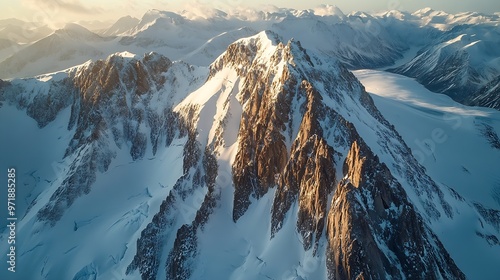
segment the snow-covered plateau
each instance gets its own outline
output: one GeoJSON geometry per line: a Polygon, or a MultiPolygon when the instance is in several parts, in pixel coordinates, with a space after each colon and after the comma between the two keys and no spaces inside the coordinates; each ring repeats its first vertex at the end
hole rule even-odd
{"type": "Polygon", "coordinates": [[[210,8],[202,14],[191,11],[174,12],[151,10],[140,19],[124,16],[106,29],[90,30],[73,22],[55,31],[42,24],[10,20],[0,20],[0,166],[7,186],[8,170],[15,169],[15,205],[8,213],[8,187],[1,188],[0,215],[0,279],[453,279],[496,279],[500,273],[500,91],[500,51],[499,14],[460,13],[451,14],[426,8],[413,13],[394,11],[375,14],[356,12],[347,15],[332,5],[308,10],[277,9],[220,11],[210,8]],[[32,37],[15,37],[8,35],[29,24],[32,37]],[[6,226],[15,221],[15,232],[6,226]]]}

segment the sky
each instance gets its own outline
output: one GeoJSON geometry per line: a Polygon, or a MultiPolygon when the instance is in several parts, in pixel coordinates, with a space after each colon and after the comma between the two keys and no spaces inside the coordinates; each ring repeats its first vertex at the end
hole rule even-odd
{"type": "Polygon", "coordinates": [[[335,1],[321,0],[294,1],[278,0],[254,0],[250,1],[236,0],[218,0],[214,1],[206,0],[187,1],[177,0],[76,0],[0,0],[0,19],[17,18],[32,22],[44,22],[49,24],[80,21],[109,20],[116,21],[120,16],[129,15],[139,18],[149,9],[155,9],[177,11],[206,5],[226,11],[236,8],[248,7],[248,3],[252,3],[252,7],[258,9],[270,4],[279,7],[302,9],[314,8],[322,4],[335,5],[341,9],[346,14],[352,11],[376,12],[395,9],[412,12],[425,7],[430,7],[434,9],[453,13],[467,11],[474,11],[492,14],[500,11],[500,0],[434,0],[430,1],[426,0],[339,0],[335,1]]]}

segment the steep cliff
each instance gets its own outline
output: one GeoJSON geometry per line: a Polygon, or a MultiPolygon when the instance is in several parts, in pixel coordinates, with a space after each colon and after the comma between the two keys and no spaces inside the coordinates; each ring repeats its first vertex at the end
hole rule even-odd
{"type": "Polygon", "coordinates": [[[374,155],[362,140],[356,140],[352,145],[345,161],[343,169],[344,177],[337,187],[328,217],[328,240],[329,248],[327,252],[329,275],[330,279],[382,279],[386,278],[435,279],[465,279],[465,275],[461,272],[438,239],[432,232],[408,200],[405,192],[399,183],[394,178],[385,164],[379,162],[378,157],[374,155]]]}
{"type": "MultiPolygon", "coordinates": [[[[186,154],[184,160],[195,163],[195,171],[185,168],[181,184],[207,190],[204,199],[197,203],[197,218],[183,226],[175,221],[175,211],[162,208],[138,242],[138,252],[128,271],[139,269],[144,279],[155,279],[160,275],[166,275],[168,279],[188,279],[205,269],[207,240],[213,240],[212,228],[203,230],[207,221],[228,218],[222,209],[227,209],[228,196],[232,196],[232,223],[239,227],[246,227],[249,221],[245,217],[253,204],[260,205],[272,195],[272,205],[267,206],[270,215],[267,235],[271,243],[280,241],[282,230],[289,232],[290,214],[301,245],[292,249],[308,253],[316,264],[324,257],[328,277],[334,279],[383,278],[387,275],[397,278],[449,278],[460,279],[465,277],[427,224],[426,220],[436,220],[442,215],[452,215],[440,189],[425,173],[394,129],[377,110],[371,99],[351,73],[335,61],[326,61],[302,48],[299,42],[281,43],[278,36],[271,32],[262,32],[256,36],[234,42],[211,66],[209,77],[205,85],[185,99],[175,110],[193,129],[192,139],[197,138],[198,156],[194,158],[186,154]],[[415,208],[402,186],[389,169],[366,145],[357,129],[376,134],[374,143],[387,162],[392,163],[401,180],[415,191],[414,202],[421,204],[421,213],[415,208]],[[230,163],[233,191],[215,181],[207,180],[207,174],[223,174],[230,163]],[[212,151],[212,170],[202,166],[208,151],[212,151]],[[228,130],[235,127],[227,122],[232,116],[239,122],[237,132],[228,130]],[[165,248],[163,252],[144,253],[152,248],[165,248]],[[221,156],[228,153],[233,155],[228,159],[221,156]],[[157,271],[165,264],[165,272],[157,271]],[[405,158],[405,164],[398,163],[401,158],[405,158]],[[205,118],[214,118],[213,124],[205,118]],[[200,156],[205,148],[205,157],[200,156]]],[[[255,258],[260,262],[271,264],[277,261],[256,253],[255,258]]],[[[163,205],[176,205],[170,194],[163,205]]],[[[227,230],[227,241],[236,238],[233,231],[227,230]]],[[[307,277],[307,270],[301,275],[307,277]]]]}

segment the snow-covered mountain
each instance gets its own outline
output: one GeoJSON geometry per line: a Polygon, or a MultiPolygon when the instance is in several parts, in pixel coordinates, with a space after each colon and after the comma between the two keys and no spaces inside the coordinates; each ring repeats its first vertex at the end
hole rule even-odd
{"type": "Polygon", "coordinates": [[[28,77],[36,75],[65,69],[82,63],[90,59],[100,58],[105,54],[101,48],[109,44],[109,39],[101,37],[94,33],[79,25],[70,23],[63,28],[55,31],[51,35],[21,49],[17,52],[0,63],[0,77],[4,78],[23,77],[28,77]]]}
{"type": "Polygon", "coordinates": [[[148,11],[137,23],[134,18],[126,17],[119,20],[105,32],[101,32],[102,40],[87,40],[86,36],[98,36],[88,35],[89,31],[78,28],[79,32],[87,35],[64,38],[56,35],[68,29],[75,33],[77,28],[63,28],[41,41],[57,41],[58,49],[39,42],[27,46],[25,51],[20,50],[0,63],[0,78],[26,77],[59,71],[91,59],[101,59],[117,51],[128,51],[134,53],[142,53],[154,51],[175,60],[181,59],[194,65],[207,66],[226,50],[228,45],[238,39],[254,35],[260,30],[271,30],[288,40],[294,38],[303,42],[306,47],[334,56],[351,67],[362,68],[389,65],[401,56],[407,46],[398,41],[393,41],[392,37],[374,17],[345,16],[338,8],[334,9],[330,5],[318,15],[312,10],[299,11],[283,9],[271,12],[256,13],[251,20],[245,19],[250,15],[242,14],[228,14],[215,9],[205,17],[196,16],[188,12],[177,13],[157,10],[148,11]],[[60,55],[61,49],[70,54],[75,60],[67,63],[55,63],[65,59],[52,58],[53,63],[47,63],[44,58],[60,55]],[[29,69],[24,69],[20,66],[28,58],[35,63],[29,69]],[[89,49],[98,49],[101,53],[97,54],[89,49]]]}
{"type": "Polygon", "coordinates": [[[42,23],[33,22],[29,22],[13,18],[0,20],[0,38],[4,39],[8,39],[17,43],[22,44],[32,43],[45,37],[49,35],[53,32],[53,29],[42,23]]]}
{"type": "Polygon", "coordinates": [[[39,23],[27,22],[13,18],[9,19],[0,20],[0,62],[20,51],[23,47],[47,36],[51,34],[53,30],[47,26],[39,23]]]}
{"type": "Polygon", "coordinates": [[[469,99],[467,103],[470,105],[494,108],[500,111],[500,75],[495,78],[479,89],[472,99],[469,99]]]}
{"type": "Polygon", "coordinates": [[[111,26],[101,33],[101,35],[106,36],[110,36],[123,34],[123,33],[128,31],[133,28],[139,23],[139,19],[129,16],[124,16],[117,21],[111,26]]]}
{"type": "Polygon", "coordinates": [[[456,26],[463,25],[490,24],[494,25],[498,25],[500,18],[499,13],[491,14],[486,14],[475,12],[464,12],[456,14],[452,14],[442,11],[437,11],[428,7],[412,13],[412,20],[417,21],[422,25],[431,26],[440,30],[449,30],[456,26]]]}
{"type": "Polygon", "coordinates": [[[474,93],[497,76],[500,71],[500,49],[495,46],[500,45],[500,34],[498,26],[486,25],[458,25],[442,35],[436,40],[436,44],[429,45],[420,50],[418,54],[409,62],[391,71],[415,78],[432,91],[446,94],[460,102],[465,102],[475,97],[474,93]]]}
{"type": "MultiPolygon", "coordinates": [[[[374,17],[370,16],[362,17],[358,15],[347,17],[337,7],[328,6],[319,11],[309,10],[302,11],[282,9],[270,12],[262,12],[235,14],[228,14],[218,10],[209,11],[209,16],[201,17],[185,11],[177,13],[154,10],[148,11],[137,24],[134,18],[126,17],[122,18],[101,35],[106,36],[120,35],[120,39],[111,50],[126,50],[132,52],[143,53],[147,50],[153,50],[174,59],[179,59],[189,54],[205,43],[209,43],[214,38],[224,37],[225,33],[237,30],[257,30],[269,29],[288,39],[293,37],[325,52],[334,52],[350,65],[358,67],[376,63],[383,65],[392,63],[394,59],[400,56],[401,47],[398,43],[391,40],[389,35],[384,31],[385,27],[380,25],[374,17]],[[298,27],[303,32],[295,32],[298,27]],[[126,49],[120,46],[125,45],[126,49]]],[[[209,61],[203,61],[207,65],[223,52],[233,40],[218,44],[218,48],[212,53],[209,61]]],[[[45,70],[40,70],[35,74],[40,74],[62,70],[47,66],[45,70]]],[[[95,59],[95,57],[81,53],[83,61],[90,59],[95,59]]],[[[257,31],[252,34],[241,33],[237,39],[254,35],[257,31]]],[[[38,46],[30,51],[35,51],[43,46],[38,46]]],[[[202,64],[193,59],[192,64],[202,64]]],[[[21,71],[21,76],[30,76],[34,74],[24,75],[21,71]]],[[[14,56],[23,57],[23,53],[14,56]]],[[[96,48],[103,49],[102,45],[96,48]]],[[[80,42],[88,44],[92,42],[80,42]]]]}
{"type": "MultiPolygon", "coordinates": [[[[24,64],[27,70],[35,67],[43,56],[65,63],[58,55],[81,48],[80,58],[87,58],[62,71],[25,78],[0,80],[0,119],[0,134],[8,136],[0,138],[0,169],[16,168],[16,245],[17,271],[0,270],[1,279],[421,279],[495,279],[500,272],[500,178],[497,173],[500,162],[500,112],[496,109],[463,106],[444,95],[429,91],[418,80],[380,70],[358,70],[353,73],[349,68],[369,68],[416,62],[422,51],[412,60],[408,53],[431,49],[455,30],[473,30],[478,37],[498,39],[487,25],[461,26],[457,16],[445,19],[447,24],[457,26],[442,32],[424,21],[424,10],[413,14],[392,11],[375,16],[360,12],[347,15],[332,6],[303,11],[281,9],[237,15],[214,10],[207,16],[151,10],[129,30],[117,23],[120,34],[104,37],[72,24],[25,48],[51,50],[24,64]],[[407,41],[409,29],[423,36],[407,41]],[[89,56],[88,50],[100,51],[89,56]]],[[[497,86],[493,79],[480,93],[482,105],[492,106],[497,86]]],[[[497,52],[484,44],[469,56],[494,58],[497,52]]],[[[1,228],[0,253],[9,253],[9,230],[1,228]]],[[[427,15],[434,24],[438,15],[427,15]]]]}
{"type": "MultiPolygon", "coordinates": [[[[451,14],[426,8],[413,13],[392,11],[372,15],[362,12],[357,12],[346,15],[336,7],[328,5],[309,10],[276,9],[267,11],[236,11],[229,13],[209,8],[203,15],[190,10],[177,13],[150,9],[140,20],[130,17],[123,17],[106,30],[99,33],[104,41],[87,40],[83,37],[57,38],[57,45],[63,46],[66,54],[62,59],[58,58],[61,49],[38,43],[18,49],[10,48],[3,55],[4,61],[0,63],[0,78],[26,77],[59,71],[91,59],[102,59],[116,52],[127,51],[138,54],[154,51],[175,60],[182,60],[194,65],[207,66],[226,49],[228,45],[238,39],[254,35],[261,30],[272,30],[286,40],[294,39],[303,42],[304,47],[332,56],[352,69],[393,67],[395,72],[415,78],[431,90],[448,95],[460,102],[469,104],[476,96],[479,90],[500,73],[499,35],[498,30],[500,19],[497,14],[488,15],[470,12],[457,14],[451,14]],[[27,59],[35,62],[29,69],[22,67],[27,59]],[[67,63],[58,63],[60,59],[67,63]]],[[[52,34],[47,39],[55,40],[52,34]]]]}

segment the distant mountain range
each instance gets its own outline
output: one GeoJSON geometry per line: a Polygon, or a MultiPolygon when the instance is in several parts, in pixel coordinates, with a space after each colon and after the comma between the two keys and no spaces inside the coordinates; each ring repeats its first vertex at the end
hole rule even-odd
{"type": "MultiPolygon", "coordinates": [[[[451,14],[426,8],[413,13],[394,11],[376,14],[357,12],[346,15],[336,7],[326,6],[319,15],[313,10],[297,10],[279,9],[273,12],[252,12],[252,20],[247,20],[248,14],[229,14],[215,9],[205,17],[195,16],[186,11],[178,13],[150,10],[139,20],[129,16],[121,18],[109,28],[90,31],[72,24],[50,34],[48,27],[13,19],[0,21],[0,38],[4,39],[0,53],[0,78],[28,77],[63,70],[91,59],[102,59],[118,51],[128,51],[139,54],[154,51],[175,60],[182,60],[195,65],[206,66],[222,53],[229,44],[238,39],[254,35],[260,30],[271,30],[286,40],[293,38],[309,49],[314,49],[338,59],[351,69],[393,67],[392,71],[416,78],[432,91],[446,94],[458,101],[470,104],[482,87],[499,75],[500,71],[499,31],[498,26],[500,19],[498,14],[487,15],[474,12],[451,14]],[[29,26],[29,38],[13,36],[29,26]],[[409,54],[414,57],[405,59],[409,54]]],[[[489,106],[479,102],[478,106],[489,106]]]]}

